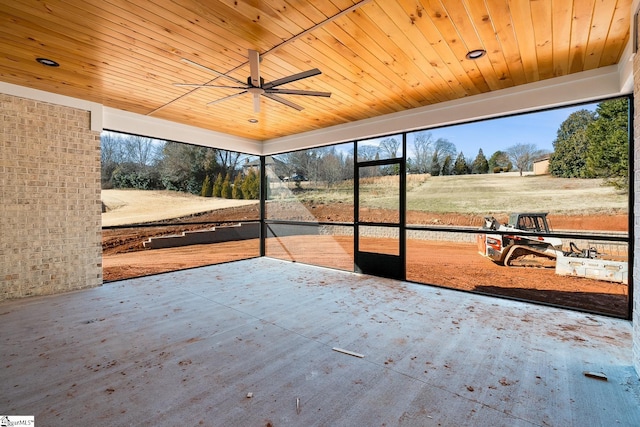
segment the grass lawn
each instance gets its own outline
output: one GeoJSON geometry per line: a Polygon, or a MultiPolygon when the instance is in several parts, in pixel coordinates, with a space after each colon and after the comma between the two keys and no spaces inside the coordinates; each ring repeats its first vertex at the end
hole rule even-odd
{"type": "Polygon", "coordinates": [[[628,194],[621,192],[610,186],[603,185],[603,179],[580,179],[558,178],[547,175],[538,176],[530,175],[521,176],[517,173],[451,176],[429,178],[408,191],[407,198],[408,210],[443,212],[476,213],[489,214],[522,211],[542,211],[569,214],[626,212],[628,208],[628,194]]]}
{"type": "MultiPolygon", "coordinates": [[[[625,213],[628,209],[628,194],[604,184],[602,179],[580,179],[558,178],[549,175],[535,176],[530,174],[521,176],[516,171],[511,173],[432,177],[428,175],[408,175],[407,180],[407,210],[442,213],[485,214],[495,214],[519,211],[544,211],[559,214],[592,214],[625,213]]],[[[351,204],[353,191],[353,181],[347,181],[341,184],[328,188],[313,182],[305,182],[300,189],[292,190],[281,187],[275,199],[286,201],[293,201],[330,204],[338,202],[351,204]]],[[[397,177],[384,176],[375,178],[366,178],[362,180],[360,204],[372,208],[397,209],[398,200],[397,195],[397,177]]]]}

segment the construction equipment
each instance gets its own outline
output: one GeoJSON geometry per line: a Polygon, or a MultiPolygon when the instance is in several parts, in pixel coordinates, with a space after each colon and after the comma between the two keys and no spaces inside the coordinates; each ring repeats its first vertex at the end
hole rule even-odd
{"type": "Polygon", "coordinates": [[[558,252],[562,253],[562,239],[547,237],[540,234],[548,234],[550,230],[547,219],[547,213],[511,213],[508,224],[501,224],[493,217],[485,217],[485,223],[483,229],[491,231],[497,231],[507,233],[483,234],[478,235],[478,244],[479,252],[499,264],[507,266],[540,267],[554,267],[558,252]]]}
{"type": "Polygon", "coordinates": [[[501,265],[507,266],[555,268],[556,274],[583,277],[614,282],[628,283],[628,263],[625,257],[607,255],[593,247],[586,249],[580,249],[574,242],[570,242],[564,251],[562,239],[546,236],[551,231],[547,218],[548,213],[511,213],[508,224],[501,224],[494,217],[486,216],[482,229],[488,232],[478,235],[478,249],[480,254],[501,265]]]}

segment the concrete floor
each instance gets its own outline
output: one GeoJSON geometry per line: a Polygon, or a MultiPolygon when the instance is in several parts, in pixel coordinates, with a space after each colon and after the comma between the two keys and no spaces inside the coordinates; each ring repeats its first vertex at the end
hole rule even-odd
{"type": "Polygon", "coordinates": [[[262,258],[107,284],[91,290],[0,303],[1,337],[0,414],[35,415],[36,426],[178,426],[640,426],[640,382],[631,364],[631,324],[626,321],[272,260],[262,258]],[[362,354],[363,359],[333,350],[334,346],[362,354]],[[606,381],[585,376],[584,371],[606,374],[606,381]]]}

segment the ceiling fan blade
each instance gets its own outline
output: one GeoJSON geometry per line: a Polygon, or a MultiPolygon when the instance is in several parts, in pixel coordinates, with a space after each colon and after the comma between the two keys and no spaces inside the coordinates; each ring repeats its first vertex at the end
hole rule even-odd
{"type": "Polygon", "coordinates": [[[303,79],[317,75],[322,73],[318,68],[299,73],[270,82],[263,85],[263,89],[269,89],[281,85],[303,79]]]}
{"type": "Polygon", "coordinates": [[[211,105],[224,101],[240,96],[248,92],[249,91],[245,90],[244,91],[234,94],[215,100],[208,103],[207,105],[211,105]]]}
{"type": "Polygon", "coordinates": [[[191,84],[175,83],[172,85],[179,87],[185,87],[206,88],[214,88],[233,89],[244,90],[248,89],[246,87],[230,86],[219,85],[203,84],[191,84]]]}
{"type": "Polygon", "coordinates": [[[230,80],[241,85],[245,88],[247,87],[246,83],[212,69],[185,58],[182,58],[181,61],[199,68],[203,70],[207,71],[216,75],[219,77],[222,77],[230,80]]]}
{"type": "Polygon", "coordinates": [[[310,91],[306,90],[284,89],[272,88],[274,89],[267,89],[265,90],[267,93],[278,94],[299,95],[312,96],[331,97],[331,92],[310,91]]]}
{"type": "Polygon", "coordinates": [[[303,107],[296,104],[276,95],[272,93],[266,92],[263,95],[266,97],[295,109],[301,112],[304,108],[303,107]]]}
{"type": "Polygon", "coordinates": [[[248,54],[250,69],[250,78],[251,84],[255,87],[261,87],[260,81],[259,61],[259,54],[257,51],[249,49],[248,54]]]}

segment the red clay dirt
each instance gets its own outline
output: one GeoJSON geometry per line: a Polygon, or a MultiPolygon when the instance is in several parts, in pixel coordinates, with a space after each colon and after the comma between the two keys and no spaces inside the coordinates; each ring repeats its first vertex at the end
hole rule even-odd
{"type": "MultiPolygon", "coordinates": [[[[625,317],[628,309],[628,287],[622,284],[556,275],[553,269],[529,268],[510,268],[497,265],[479,255],[475,244],[463,243],[407,240],[407,280],[458,289],[544,302],[625,317]]],[[[103,264],[104,280],[109,281],[259,256],[258,240],[252,240],[211,245],[196,245],[177,248],[148,250],[143,248],[142,242],[150,237],[211,227],[196,224],[187,226],[117,229],[103,230],[103,264]]],[[[347,236],[296,236],[267,240],[267,255],[272,257],[353,271],[353,239],[347,236]]],[[[309,205],[301,213],[284,205],[269,205],[268,217],[286,220],[307,220],[341,222],[353,222],[353,206],[339,204],[335,205],[309,205]]],[[[629,218],[625,213],[612,215],[560,216],[549,215],[549,219],[555,230],[627,231],[629,218]]],[[[481,226],[483,217],[477,215],[437,214],[422,212],[409,212],[407,222],[412,224],[454,226],[481,226]]],[[[245,206],[220,210],[171,221],[229,223],[258,218],[257,206],[245,206]]],[[[387,213],[383,211],[369,211],[370,215],[383,223],[387,213]]],[[[375,239],[374,243],[384,252],[389,243],[388,239],[375,239]]],[[[506,216],[496,218],[505,223],[506,216]]]]}

